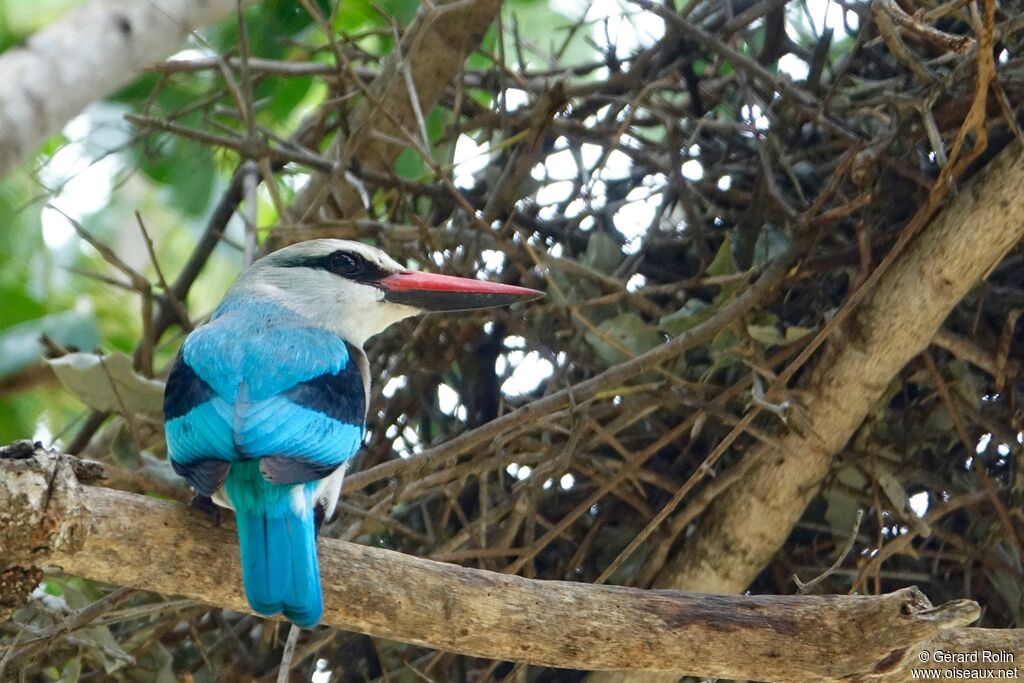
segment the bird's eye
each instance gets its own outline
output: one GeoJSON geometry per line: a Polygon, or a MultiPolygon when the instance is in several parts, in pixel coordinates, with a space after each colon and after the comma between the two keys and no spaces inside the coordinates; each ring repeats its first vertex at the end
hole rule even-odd
{"type": "Polygon", "coordinates": [[[361,260],[348,253],[339,251],[331,254],[329,262],[329,269],[335,273],[347,277],[358,275],[363,270],[361,260]]]}

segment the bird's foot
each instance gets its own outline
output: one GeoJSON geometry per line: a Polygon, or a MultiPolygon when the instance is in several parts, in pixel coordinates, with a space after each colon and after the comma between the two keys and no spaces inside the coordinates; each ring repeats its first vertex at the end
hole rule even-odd
{"type": "Polygon", "coordinates": [[[190,507],[198,511],[207,515],[215,526],[219,526],[221,521],[221,508],[214,503],[211,497],[201,494],[195,494],[190,503],[190,507]]]}

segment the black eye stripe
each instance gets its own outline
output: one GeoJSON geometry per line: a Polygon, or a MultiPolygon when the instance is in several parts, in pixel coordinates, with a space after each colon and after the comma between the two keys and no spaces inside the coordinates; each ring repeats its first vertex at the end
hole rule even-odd
{"type": "Polygon", "coordinates": [[[392,274],[357,252],[342,250],[338,250],[327,254],[309,257],[298,257],[279,264],[285,267],[305,267],[325,270],[341,277],[360,282],[374,282],[392,274]]]}

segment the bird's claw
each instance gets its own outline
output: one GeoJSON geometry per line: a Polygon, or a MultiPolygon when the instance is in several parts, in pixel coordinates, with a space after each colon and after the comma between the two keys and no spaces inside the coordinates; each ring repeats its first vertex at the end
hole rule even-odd
{"type": "Polygon", "coordinates": [[[221,521],[221,508],[214,503],[211,497],[196,493],[193,497],[190,503],[191,508],[207,515],[215,526],[219,526],[221,521]]]}

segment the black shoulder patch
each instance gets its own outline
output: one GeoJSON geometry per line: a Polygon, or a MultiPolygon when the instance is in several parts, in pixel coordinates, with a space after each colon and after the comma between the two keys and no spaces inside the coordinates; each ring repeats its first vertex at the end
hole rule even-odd
{"type": "Polygon", "coordinates": [[[206,496],[211,496],[223,483],[227,476],[230,466],[228,461],[213,459],[203,459],[183,464],[172,460],[171,464],[174,471],[180,476],[186,479],[196,492],[206,496]]]}
{"type": "Polygon", "coordinates": [[[259,468],[263,477],[271,483],[279,485],[290,485],[318,480],[326,477],[340,466],[339,464],[329,465],[322,465],[303,458],[284,456],[268,456],[259,459],[259,468]]]}
{"type": "Polygon", "coordinates": [[[325,374],[300,383],[283,393],[286,398],[299,405],[321,413],[340,422],[356,425],[362,425],[365,419],[366,401],[365,387],[356,358],[352,356],[350,350],[350,359],[345,368],[335,374],[325,374]]]}
{"type": "Polygon", "coordinates": [[[179,353],[171,370],[166,384],[163,407],[165,420],[169,421],[186,414],[195,407],[211,399],[214,393],[210,385],[197,375],[179,353]]]}

